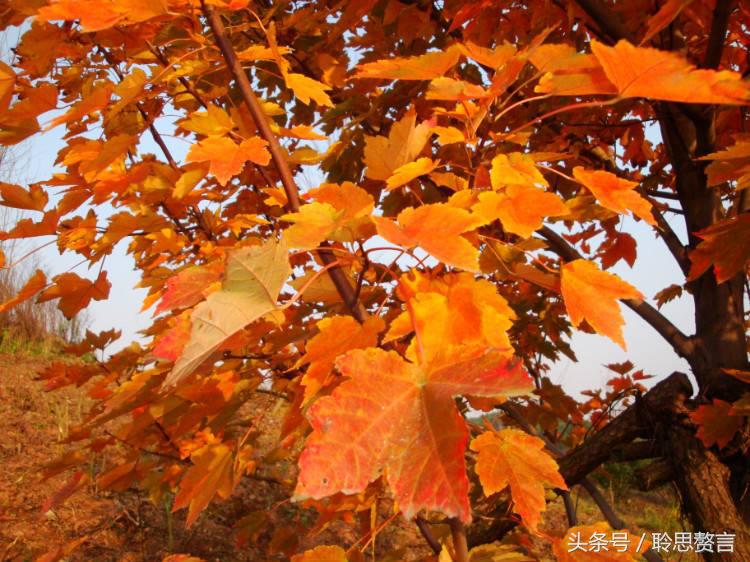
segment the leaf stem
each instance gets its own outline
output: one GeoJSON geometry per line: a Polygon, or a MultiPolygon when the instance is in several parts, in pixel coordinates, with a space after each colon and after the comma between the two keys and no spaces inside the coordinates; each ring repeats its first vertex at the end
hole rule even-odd
{"type": "Polygon", "coordinates": [[[448,521],[452,536],[455,555],[454,562],[469,562],[468,545],[466,535],[466,530],[464,524],[457,518],[450,518],[448,521]]]}

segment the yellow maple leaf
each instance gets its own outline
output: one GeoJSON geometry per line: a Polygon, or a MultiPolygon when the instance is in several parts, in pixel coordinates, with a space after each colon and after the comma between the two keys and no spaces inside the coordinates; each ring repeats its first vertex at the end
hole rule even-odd
{"type": "Polygon", "coordinates": [[[415,161],[403,165],[395,169],[393,173],[386,182],[387,189],[391,190],[404,185],[416,178],[430,173],[439,165],[439,161],[434,161],[426,156],[415,161]]]}
{"type": "Polygon", "coordinates": [[[502,193],[494,192],[484,192],[479,194],[479,202],[472,206],[473,212],[488,222],[499,219],[505,230],[526,238],[542,226],[545,217],[566,215],[570,212],[558,195],[527,185],[510,185],[502,193]]]}
{"type": "Polygon", "coordinates": [[[545,485],[565,490],[567,486],[559,473],[557,463],[544,449],[544,441],[517,429],[504,429],[497,432],[486,431],[471,442],[471,449],[477,452],[476,472],[479,477],[485,495],[489,496],[500,491],[509,485],[513,502],[513,510],[521,516],[523,522],[530,530],[535,531],[541,519],[541,512],[546,509],[545,492],[545,485]]]}
{"type": "Polygon", "coordinates": [[[297,98],[305,104],[309,104],[311,99],[321,106],[333,107],[333,103],[330,98],[325,92],[331,88],[318,81],[301,74],[293,73],[289,73],[285,75],[286,85],[292,90],[297,98]]]}
{"type": "Polygon", "coordinates": [[[365,136],[364,162],[367,167],[365,176],[371,179],[380,180],[387,180],[397,168],[415,160],[426,144],[431,134],[430,123],[424,122],[416,125],[416,112],[411,108],[402,119],[392,125],[388,137],[382,136],[365,136]]]}

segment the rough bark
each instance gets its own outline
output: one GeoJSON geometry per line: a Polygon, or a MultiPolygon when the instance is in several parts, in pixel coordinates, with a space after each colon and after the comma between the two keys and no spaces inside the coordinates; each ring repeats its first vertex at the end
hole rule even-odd
{"type": "Polygon", "coordinates": [[[690,396],[692,389],[688,377],[682,373],[674,373],[669,377],[657,384],[639,400],[618,416],[600,431],[596,432],[580,446],[572,450],[559,460],[560,471],[569,487],[579,483],[586,475],[611,458],[617,447],[634,440],[638,437],[652,435],[655,417],[672,411],[676,402],[690,396]]]}
{"type": "Polygon", "coordinates": [[[734,553],[704,553],[705,559],[714,562],[734,562],[750,560],[750,528],[742,521],[729,490],[730,471],[711,449],[704,447],[702,443],[695,438],[689,429],[674,424],[666,429],[668,456],[675,469],[675,482],[680,493],[685,511],[695,531],[705,531],[714,533],[727,532],[735,534],[734,553]]]}
{"type": "Polygon", "coordinates": [[[653,490],[673,480],[675,476],[674,468],[670,460],[664,459],[659,459],[643,468],[636,471],[640,489],[644,491],[648,491],[653,490]]]}
{"type": "MultiPolygon", "coordinates": [[[[711,269],[687,285],[694,300],[696,333],[693,339],[696,343],[696,353],[688,359],[703,396],[733,400],[748,386],[722,373],[721,368],[746,369],[748,364],[745,334],[743,293],[744,273],[740,272],[726,283],[718,284],[711,269]]],[[[708,188],[704,170],[705,163],[695,159],[713,150],[713,125],[710,117],[669,104],[662,107],[658,113],[662,136],[675,171],[677,192],[685,215],[685,225],[689,235],[689,247],[694,248],[702,241],[694,234],[724,218],[720,190],[708,188]]]]}
{"type": "Polygon", "coordinates": [[[654,440],[639,440],[619,446],[613,451],[613,460],[619,462],[630,462],[658,457],[663,454],[660,446],[658,442],[654,440]]]}

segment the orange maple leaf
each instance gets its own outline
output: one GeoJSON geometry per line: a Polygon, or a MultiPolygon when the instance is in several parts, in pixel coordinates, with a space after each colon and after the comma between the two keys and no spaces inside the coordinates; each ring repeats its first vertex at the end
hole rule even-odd
{"type": "Polygon", "coordinates": [[[624,40],[620,40],[615,46],[610,47],[592,39],[591,48],[608,78],[616,87],[621,97],[640,97],[687,103],[725,104],[744,105],[750,100],[750,87],[738,72],[697,69],[678,54],[645,47],[636,47],[624,40]]]}
{"type": "Polygon", "coordinates": [[[651,211],[651,204],[634,190],[639,183],[623,179],[605,170],[586,170],[581,167],[575,167],[573,171],[574,177],[589,190],[597,199],[601,205],[617,213],[631,212],[651,225],[656,224],[651,211]]]}
{"type": "Polygon", "coordinates": [[[303,205],[298,212],[285,214],[280,219],[295,223],[284,231],[284,237],[290,247],[295,248],[309,249],[317,247],[323,240],[328,239],[345,242],[351,242],[361,237],[367,237],[375,232],[370,216],[374,205],[373,197],[363,189],[350,182],[339,184],[324,184],[308,192],[305,196],[314,202],[303,205]]]}
{"type": "Polygon", "coordinates": [[[535,92],[559,95],[578,95],[611,94],[617,93],[615,86],[609,81],[597,59],[591,54],[578,53],[574,46],[566,44],[546,44],[538,47],[530,53],[529,58],[533,65],[540,71],[545,73],[535,88],[535,92]]]}
{"type": "Polygon", "coordinates": [[[64,273],[53,278],[54,284],[40,294],[37,301],[41,303],[55,299],[59,299],[58,307],[62,311],[66,318],[70,319],[89,304],[92,299],[98,301],[107,299],[112,284],[108,281],[106,271],[102,271],[95,281],[84,279],[72,272],[64,273]]]}
{"type": "Polygon", "coordinates": [[[57,0],[39,10],[38,17],[45,21],[61,20],[66,21],[79,20],[83,31],[92,32],[107,29],[119,24],[124,25],[146,21],[167,13],[167,0],[57,0]]]}
{"type": "Polygon", "coordinates": [[[153,356],[171,361],[176,361],[182,353],[190,338],[191,330],[190,311],[186,311],[170,320],[170,326],[159,335],[154,344],[153,351],[153,356]]]}
{"type": "Polygon", "coordinates": [[[40,185],[36,184],[31,185],[28,191],[19,186],[2,182],[0,182],[0,194],[2,197],[0,204],[8,207],[29,210],[43,211],[48,201],[48,194],[40,185]]]}
{"type": "Polygon", "coordinates": [[[78,120],[92,113],[103,110],[109,103],[113,90],[111,83],[106,82],[95,87],[88,96],[83,97],[80,101],[75,104],[64,114],[51,120],[44,130],[49,130],[60,124],[78,120]]]}
{"type": "Polygon", "coordinates": [[[215,495],[225,500],[231,494],[238,482],[234,468],[234,456],[231,449],[225,443],[208,443],[191,454],[193,465],[188,470],[180,483],[179,491],[175,497],[172,512],[188,507],[186,526],[191,526],[201,512],[215,495]]]}
{"type": "Polygon", "coordinates": [[[326,107],[333,107],[333,103],[330,98],[325,92],[331,88],[320,82],[302,74],[294,73],[289,73],[285,75],[286,85],[294,92],[295,96],[304,104],[309,104],[312,99],[319,105],[326,107]]]}
{"type": "Polygon", "coordinates": [[[365,323],[361,324],[349,316],[334,316],[323,319],[317,323],[319,332],[307,343],[305,355],[300,358],[296,365],[297,368],[309,364],[301,382],[305,386],[304,397],[304,403],[308,402],[326,383],[333,369],[336,358],[353,349],[361,349],[377,345],[378,334],[383,331],[385,324],[381,318],[374,316],[368,319],[365,323]]]}
{"type": "Polygon", "coordinates": [[[47,282],[44,272],[40,270],[36,270],[36,272],[29,278],[25,284],[16,295],[0,304],[0,314],[23,302],[27,301],[39,292],[46,286],[47,282]]]}
{"type": "Polygon", "coordinates": [[[407,310],[392,320],[384,343],[408,336],[416,330],[422,330],[421,338],[413,340],[406,352],[407,359],[416,360],[418,347],[423,358],[431,357],[447,346],[470,343],[506,351],[510,354],[512,349],[507,333],[516,317],[514,311],[491,283],[483,279],[476,279],[469,273],[453,273],[437,278],[415,271],[401,277],[396,293],[407,305],[407,310]]]}
{"type": "Polygon", "coordinates": [[[414,57],[386,59],[373,62],[360,64],[354,78],[375,78],[393,80],[429,80],[443,75],[457,64],[462,54],[462,48],[457,45],[453,45],[444,51],[428,53],[414,57]]]}
{"type": "Polygon", "coordinates": [[[4,240],[53,235],[56,231],[59,219],[59,213],[54,209],[45,213],[41,221],[35,222],[30,219],[22,219],[15,224],[14,228],[6,232],[0,232],[0,240],[4,240]]]}
{"type": "Polygon", "coordinates": [[[387,180],[386,184],[389,191],[408,183],[417,177],[428,174],[434,170],[439,165],[439,161],[434,161],[430,158],[422,157],[415,161],[403,165],[395,169],[392,174],[387,180]]]}
{"type": "MultiPolygon", "coordinates": [[[[411,291],[431,281],[418,276],[409,284],[401,287],[402,298],[409,299],[407,305],[416,344],[407,351],[406,359],[395,352],[374,348],[352,350],[337,359],[336,366],[346,379],[331,395],[319,399],[307,412],[313,431],[300,458],[300,473],[296,493],[297,498],[321,498],[339,492],[350,494],[362,491],[384,473],[403,513],[410,517],[420,509],[434,509],[469,520],[464,453],[467,437],[465,424],[455,408],[453,397],[460,395],[484,397],[508,396],[528,392],[531,380],[508,348],[497,349],[472,339],[448,341],[444,339],[443,296],[436,293],[418,293],[410,298],[411,291]]],[[[455,295],[460,301],[462,291],[458,286],[455,295]]]]}
{"type": "Polygon", "coordinates": [[[498,218],[506,231],[516,234],[527,239],[533,232],[541,227],[545,218],[551,216],[564,216],[570,212],[558,195],[529,185],[510,185],[501,193],[493,191],[479,193],[479,202],[472,206],[472,211],[489,223],[498,218]]]}
{"type": "Polygon", "coordinates": [[[468,484],[464,456],[468,435],[465,423],[456,409],[453,398],[460,395],[482,396],[513,395],[528,392],[531,381],[518,362],[507,358],[506,354],[474,346],[453,348],[426,364],[409,363],[396,353],[374,348],[351,351],[337,360],[336,365],[346,379],[330,396],[319,399],[310,409],[308,417],[313,428],[299,461],[300,473],[295,494],[298,499],[324,497],[339,492],[350,494],[362,491],[384,472],[400,508],[408,519],[421,509],[438,510],[449,516],[456,516],[467,522],[471,519],[468,498],[468,484]]]}
{"type": "Polygon", "coordinates": [[[617,300],[626,298],[643,299],[643,295],[634,287],[613,274],[600,270],[595,263],[583,259],[579,259],[565,264],[562,268],[561,290],[567,310],[573,325],[578,327],[584,319],[599,333],[608,337],[626,349],[622,331],[623,319],[617,300]]]}
{"type": "Polygon", "coordinates": [[[416,123],[416,112],[411,108],[403,118],[392,125],[387,137],[381,135],[365,137],[364,158],[364,163],[367,167],[365,176],[372,179],[381,180],[388,180],[396,169],[413,161],[422,151],[431,135],[431,122],[416,123]]]}
{"type": "Polygon", "coordinates": [[[478,250],[461,235],[477,228],[483,222],[480,218],[463,209],[440,203],[427,205],[416,208],[407,208],[398,215],[396,222],[384,217],[373,217],[379,234],[388,241],[407,248],[419,246],[439,260],[449,265],[471,271],[478,271],[478,250]]]}
{"type": "Polygon", "coordinates": [[[252,137],[243,141],[239,144],[226,137],[209,137],[191,147],[185,159],[189,162],[209,161],[210,165],[209,169],[221,185],[226,185],[231,178],[241,172],[246,162],[250,161],[263,166],[267,165],[270,161],[271,156],[266,147],[268,142],[258,137],[252,137]]]}
{"type": "Polygon", "coordinates": [[[700,276],[713,264],[715,275],[718,283],[722,283],[730,279],[738,272],[744,269],[750,257],[750,213],[745,213],[720,221],[696,233],[696,236],[702,239],[696,248],[690,252],[691,266],[688,278],[692,280],[700,276]]]}
{"type": "Polygon", "coordinates": [[[729,443],[736,433],[742,426],[742,417],[731,414],[732,404],[720,399],[713,399],[713,403],[701,405],[690,415],[691,420],[699,426],[696,435],[707,448],[715,444],[721,449],[729,443]]]}
{"type": "Polygon", "coordinates": [[[0,112],[5,112],[7,109],[13,97],[13,92],[16,80],[16,75],[12,68],[3,62],[0,62],[0,112]]]}
{"type": "Polygon", "coordinates": [[[224,267],[223,262],[217,260],[206,265],[193,266],[183,270],[172,276],[167,280],[166,289],[153,314],[157,315],[168,310],[179,308],[185,308],[193,306],[205,298],[207,291],[211,285],[221,280],[224,267]]]}
{"type": "Polygon", "coordinates": [[[480,479],[485,495],[489,496],[509,486],[514,507],[514,511],[520,515],[524,523],[530,530],[535,531],[541,519],[541,512],[546,509],[545,492],[544,484],[565,490],[567,486],[559,473],[557,464],[551,456],[544,451],[544,442],[538,438],[516,429],[505,429],[498,432],[485,432],[471,442],[471,449],[478,453],[475,470],[480,479]]]}

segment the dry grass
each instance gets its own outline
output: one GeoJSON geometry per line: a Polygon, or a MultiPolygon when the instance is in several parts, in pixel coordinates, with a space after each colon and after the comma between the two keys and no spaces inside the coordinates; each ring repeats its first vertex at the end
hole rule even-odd
{"type": "MultiPolygon", "coordinates": [[[[69,321],[60,313],[54,302],[37,304],[32,300],[22,303],[10,310],[0,314],[0,353],[13,353],[24,351],[33,353],[44,352],[54,348],[58,340],[73,341],[81,334],[86,323],[85,315],[69,321]]],[[[35,246],[28,246],[16,240],[9,240],[1,243],[0,247],[5,259],[5,265],[0,268],[0,303],[15,296],[37,269],[41,268],[35,246]]],[[[17,169],[24,158],[17,152],[12,152],[6,147],[0,147],[0,181],[4,180],[9,181],[18,176],[17,169]]],[[[0,230],[5,231],[11,229],[23,216],[23,212],[7,207],[0,207],[0,230]]]]}

